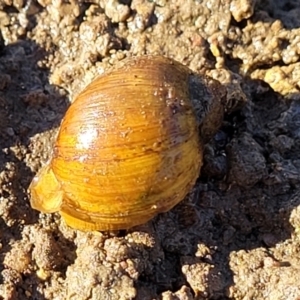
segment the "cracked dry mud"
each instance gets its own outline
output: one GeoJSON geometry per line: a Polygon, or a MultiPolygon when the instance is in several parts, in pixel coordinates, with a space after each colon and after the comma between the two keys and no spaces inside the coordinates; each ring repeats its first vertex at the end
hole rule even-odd
{"type": "Polygon", "coordinates": [[[169,299],[278,299],[293,300],[300,299],[300,145],[300,47],[299,1],[253,0],[232,1],[210,0],[152,0],[48,1],[1,0],[0,5],[0,141],[0,299],[94,299],[169,299]],[[34,175],[50,156],[53,143],[61,120],[72,99],[94,78],[125,57],[144,54],[159,54],[174,58],[198,72],[205,73],[217,79],[227,88],[229,100],[235,103],[245,100],[245,105],[225,117],[222,127],[205,150],[204,166],[194,189],[186,199],[169,212],[159,215],[148,223],[130,230],[114,233],[85,233],[69,229],[57,214],[40,214],[30,208],[27,189],[34,175]]]}

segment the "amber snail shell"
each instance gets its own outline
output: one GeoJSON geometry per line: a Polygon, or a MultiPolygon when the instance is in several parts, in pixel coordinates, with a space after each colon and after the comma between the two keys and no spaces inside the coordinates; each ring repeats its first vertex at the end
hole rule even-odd
{"type": "MultiPolygon", "coordinates": [[[[194,97],[191,87],[198,80],[203,83],[203,77],[196,75],[187,67],[171,59],[159,56],[143,56],[126,59],[121,67],[99,77],[82,91],[69,108],[62,122],[51,160],[47,166],[43,167],[30,184],[31,202],[33,208],[46,213],[59,212],[69,226],[81,230],[111,230],[126,229],[146,222],[159,213],[168,211],[184,198],[193,186],[199,174],[202,163],[203,150],[201,138],[201,128],[190,98],[194,97]]],[[[202,91],[195,91],[201,96],[202,91]]],[[[223,109],[219,109],[221,116],[223,109]]]]}

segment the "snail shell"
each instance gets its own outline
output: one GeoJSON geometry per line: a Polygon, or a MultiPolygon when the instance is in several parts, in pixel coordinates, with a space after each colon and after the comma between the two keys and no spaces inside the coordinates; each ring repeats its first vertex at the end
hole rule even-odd
{"type": "Polygon", "coordinates": [[[202,163],[203,150],[199,135],[199,125],[190,98],[192,93],[190,84],[191,76],[196,77],[188,68],[173,60],[158,56],[145,56],[127,59],[119,68],[99,77],[84,89],[69,108],[62,122],[51,160],[47,166],[43,167],[30,184],[31,207],[46,213],[58,211],[69,226],[81,230],[109,230],[126,229],[146,222],[157,214],[169,210],[185,197],[197,179],[202,163]]]}

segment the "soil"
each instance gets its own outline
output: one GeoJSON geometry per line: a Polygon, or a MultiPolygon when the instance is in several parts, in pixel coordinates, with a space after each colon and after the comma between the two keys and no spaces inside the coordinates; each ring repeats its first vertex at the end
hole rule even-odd
{"type": "Polygon", "coordinates": [[[152,0],[102,0],[96,1],[1,0],[0,5],[0,137],[0,299],[70,299],[74,300],[155,299],[271,299],[300,300],[300,144],[300,43],[299,1],[287,0],[245,0],[241,1],[203,0],[152,0]],[[227,98],[232,104],[218,133],[205,148],[204,166],[195,186],[187,198],[170,211],[159,215],[146,224],[125,231],[113,232],[81,232],[69,228],[58,214],[42,214],[30,208],[28,187],[34,175],[49,160],[61,119],[72,100],[87,84],[125,57],[145,54],[157,54],[170,57],[188,66],[193,70],[218,79],[227,88],[227,98]]]}

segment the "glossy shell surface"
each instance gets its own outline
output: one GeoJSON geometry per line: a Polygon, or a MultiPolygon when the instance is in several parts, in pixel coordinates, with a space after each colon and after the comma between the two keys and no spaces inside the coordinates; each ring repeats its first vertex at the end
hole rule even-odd
{"type": "Polygon", "coordinates": [[[127,59],[119,68],[99,77],[84,89],[69,108],[62,123],[55,146],[52,160],[34,178],[30,187],[32,207],[44,212],[58,211],[69,226],[82,230],[110,230],[125,229],[146,222],[160,212],[166,212],[184,198],[194,184],[198,176],[202,162],[202,150],[194,111],[190,100],[189,79],[191,72],[188,68],[170,59],[157,56],[147,56],[127,59]]]}

